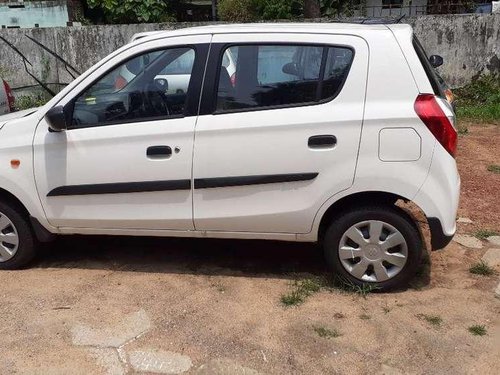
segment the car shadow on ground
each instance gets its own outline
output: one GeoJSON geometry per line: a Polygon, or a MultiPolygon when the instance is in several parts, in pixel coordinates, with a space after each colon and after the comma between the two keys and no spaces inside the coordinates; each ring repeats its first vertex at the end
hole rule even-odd
{"type": "MultiPolygon", "coordinates": [[[[289,242],[254,240],[174,238],[104,236],[62,236],[54,242],[45,246],[42,252],[33,266],[39,268],[68,268],[114,270],[126,272],[173,273],[201,275],[216,275],[289,279],[296,278],[298,274],[324,277],[329,275],[321,248],[316,244],[289,242]]],[[[425,256],[417,274],[411,284],[418,288],[424,287],[430,283],[430,265],[429,257],[425,256]]]]}

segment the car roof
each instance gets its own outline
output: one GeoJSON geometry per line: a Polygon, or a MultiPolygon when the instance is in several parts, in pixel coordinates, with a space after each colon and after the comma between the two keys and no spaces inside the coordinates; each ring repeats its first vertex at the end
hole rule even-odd
{"type": "MultiPolygon", "coordinates": [[[[387,30],[389,25],[381,24],[338,23],[249,23],[245,24],[222,24],[205,26],[201,26],[171,30],[154,31],[139,33],[133,36],[131,41],[153,36],[157,37],[166,36],[164,37],[195,35],[200,34],[250,33],[251,32],[266,33],[289,33],[293,32],[306,33],[337,33],[360,34],[368,32],[387,30]]],[[[411,26],[404,24],[391,24],[391,29],[396,28],[411,29],[411,26]]]]}

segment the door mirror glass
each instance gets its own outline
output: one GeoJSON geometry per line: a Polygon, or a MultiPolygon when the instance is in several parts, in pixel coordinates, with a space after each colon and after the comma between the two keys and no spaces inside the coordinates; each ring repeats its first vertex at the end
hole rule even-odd
{"type": "Polygon", "coordinates": [[[56,106],[49,110],[46,114],[45,119],[49,127],[52,131],[59,132],[63,131],[67,129],[67,119],[65,111],[63,106],[56,106]]]}
{"type": "Polygon", "coordinates": [[[296,63],[291,62],[286,64],[282,67],[282,72],[289,75],[295,76],[299,76],[300,74],[299,69],[296,63]]]}
{"type": "Polygon", "coordinates": [[[438,55],[432,55],[431,57],[430,55],[429,61],[434,68],[436,68],[442,65],[443,65],[444,61],[442,57],[438,55]]]}

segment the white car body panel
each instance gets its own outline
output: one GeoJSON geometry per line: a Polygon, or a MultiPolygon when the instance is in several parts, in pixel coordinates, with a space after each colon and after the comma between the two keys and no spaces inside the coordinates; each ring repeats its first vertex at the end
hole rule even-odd
{"type": "MultiPolygon", "coordinates": [[[[315,35],[314,43],[329,45],[352,46],[355,50],[355,57],[349,75],[339,95],[327,103],[315,105],[224,114],[200,116],[196,128],[196,140],[193,164],[194,179],[202,178],[250,175],[267,175],[293,173],[319,173],[317,177],[310,181],[194,190],[194,205],[195,227],[202,230],[295,233],[306,233],[310,231],[315,214],[323,202],[335,193],[349,188],[353,181],[361,129],[368,64],[368,47],[365,41],[358,37],[338,35],[315,35]],[[310,136],[332,134],[337,138],[337,145],[331,149],[313,150],[307,146],[310,136]]],[[[285,39],[289,43],[310,43],[310,36],[303,34],[285,34],[275,33],[270,35],[252,34],[223,34],[214,36],[213,43],[263,42],[276,43],[285,39]]]]}
{"type": "MultiPolygon", "coordinates": [[[[293,24],[258,24],[213,26],[154,33],[124,46],[85,72],[36,112],[16,119],[0,117],[0,155],[2,160],[20,159],[21,165],[15,170],[8,162],[0,164],[0,188],[17,197],[31,215],[52,233],[106,234],[269,239],[316,242],[322,217],[334,203],[353,194],[373,191],[390,193],[415,202],[428,217],[439,219],[446,235],[454,235],[460,183],[455,162],[417,116],[413,107],[416,97],[422,93],[432,93],[432,88],[411,44],[412,30],[405,25],[293,24]],[[50,133],[44,117],[49,109],[67,103],[118,62],[149,48],[212,42],[250,42],[277,41],[349,45],[356,49],[353,65],[343,89],[333,101],[317,105],[217,115],[209,115],[81,129],[58,133],[50,133]],[[54,187],[65,185],[135,181],[207,178],[289,172],[318,172],[318,177],[312,181],[198,190],[76,196],[46,197],[54,187]],[[380,133],[383,129],[411,129],[399,143],[391,143],[390,159],[381,158],[380,133]],[[144,156],[148,145],[175,144],[182,151],[169,160],[149,160],[144,156]],[[334,134],[339,140],[334,150],[307,150],[307,138],[317,134],[334,134]],[[420,138],[421,152],[419,157],[408,156],[407,145],[415,142],[414,133],[420,138]]],[[[449,118],[454,119],[453,111],[444,103],[439,103],[449,118]]]]}

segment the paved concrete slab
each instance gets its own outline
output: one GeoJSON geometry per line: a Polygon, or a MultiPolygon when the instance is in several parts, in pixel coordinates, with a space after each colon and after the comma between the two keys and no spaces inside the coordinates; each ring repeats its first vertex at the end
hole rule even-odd
{"type": "Polygon", "coordinates": [[[250,368],[244,367],[236,362],[228,359],[215,359],[199,367],[195,374],[198,375],[260,375],[256,370],[250,368]]]}
{"type": "Polygon", "coordinates": [[[500,246],[500,236],[491,236],[487,238],[487,241],[492,244],[496,246],[500,246]]]}
{"type": "Polygon", "coordinates": [[[490,249],[483,255],[482,260],[487,264],[492,267],[500,266],[500,249],[494,248],[496,249],[490,249]]]}
{"type": "Polygon", "coordinates": [[[73,344],[81,346],[110,347],[117,348],[129,341],[151,329],[151,322],[147,314],[144,310],[140,310],[135,313],[128,315],[111,327],[106,327],[96,328],[83,325],[76,325],[71,329],[73,344]]]}
{"type": "Polygon", "coordinates": [[[189,370],[192,366],[192,361],[188,356],[177,353],[152,349],[145,349],[143,350],[136,350],[128,353],[128,356],[130,364],[135,371],[152,373],[167,374],[180,374],[189,370]]]}
{"type": "Polygon", "coordinates": [[[125,367],[120,360],[116,349],[112,348],[88,348],[89,352],[92,357],[96,360],[98,364],[104,368],[106,375],[124,375],[126,372],[125,367]]]}
{"type": "Polygon", "coordinates": [[[482,242],[478,239],[472,236],[468,235],[466,235],[458,234],[454,236],[453,240],[463,246],[470,248],[477,249],[481,249],[483,246],[482,242]]]}

